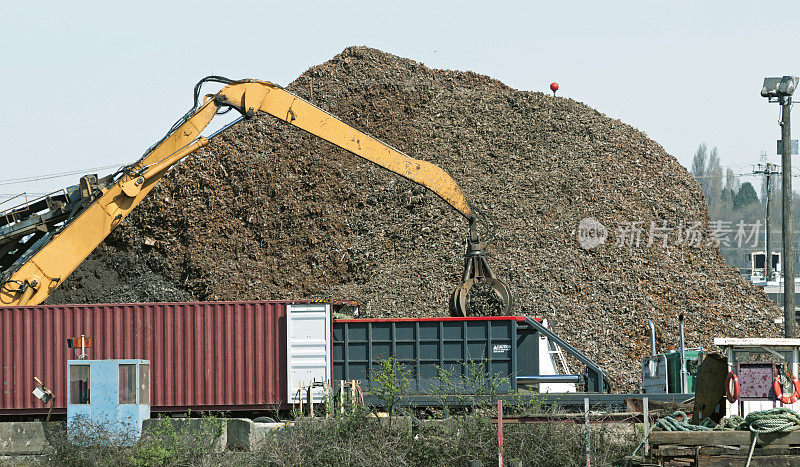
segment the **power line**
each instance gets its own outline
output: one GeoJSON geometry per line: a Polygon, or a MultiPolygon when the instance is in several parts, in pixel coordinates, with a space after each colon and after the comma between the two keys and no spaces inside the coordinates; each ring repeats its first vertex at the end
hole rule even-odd
{"type": "MultiPolygon", "coordinates": [[[[714,179],[719,178],[717,179],[722,179],[726,178],[726,175],[721,176],[707,175],[703,175],[699,176],[693,175],[696,179],[714,179]]],[[[734,177],[737,178],[748,175],[751,175],[749,174],[733,174],[734,177]]]]}
{"type": "MultiPolygon", "coordinates": [[[[50,193],[48,192],[27,192],[26,190],[25,194],[33,196],[40,196],[45,195],[50,193]]],[[[20,195],[22,193],[0,193],[0,197],[11,197],[20,195]]]]}
{"type": "Polygon", "coordinates": [[[44,180],[59,178],[63,177],[89,173],[93,171],[119,168],[125,164],[113,164],[115,165],[110,165],[70,171],[46,174],[35,176],[23,177],[12,179],[0,180],[0,186],[25,183],[44,180]]]}

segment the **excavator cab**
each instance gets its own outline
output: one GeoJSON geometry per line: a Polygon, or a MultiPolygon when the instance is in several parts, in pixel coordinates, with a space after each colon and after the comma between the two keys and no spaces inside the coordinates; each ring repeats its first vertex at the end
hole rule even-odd
{"type": "Polygon", "coordinates": [[[493,272],[484,254],[485,242],[480,239],[476,227],[476,221],[474,217],[470,219],[469,233],[464,260],[464,269],[461,283],[452,293],[449,301],[450,315],[462,317],[470,315],[509,315],[513,304],[513,298],[507,285],[495,277],[493,272]]]}

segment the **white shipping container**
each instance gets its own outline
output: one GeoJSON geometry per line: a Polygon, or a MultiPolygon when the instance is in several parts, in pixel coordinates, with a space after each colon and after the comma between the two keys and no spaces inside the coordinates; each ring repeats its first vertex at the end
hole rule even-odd
{"type": "MultiPolygon", "coordinates": [[[[331,310],[329,304],[295,304],[287,306],[287,391],[289,403],[297,403],[308,400],[306,394],[300,395],[301,383],[304,389],[315,383],[322,383],[331,381],[331,310]]],[[[315,403],[323,402],[324,390],[322,386],[312,388],[312,396],[315,403]]]]}

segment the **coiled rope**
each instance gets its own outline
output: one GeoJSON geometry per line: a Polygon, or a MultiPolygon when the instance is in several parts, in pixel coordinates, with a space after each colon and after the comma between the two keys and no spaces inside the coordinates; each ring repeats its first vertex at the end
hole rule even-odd
{"type": "Polygon", "coordinates": [[[751,443],[745,467],[749,467],[757,440],[759,434],[765,433],[790,432],[800,429],[800,414],[790,409],[783,407],[779,407],[762,411],[752,412],[745,417],[745,424],[751,432],[755,434],[751,443]]]}
{"type": "Polygon", "coordinates": [[[800,414],[792,410],[785,407],[780,407],[761,411],[752,412],[745,417],[744,421],[750,431],[758,434],[780,432],[791,432],[800,429],[800,414]]]}
{"type": "Polygon", "coordinates": [[[689,424],[689,416],[681,411],[675,411],[672,416],[666,416],[657,420],[653,429],[660,429],[666,431],[732,431],[740,428],[746,420],[736,414],[729,417],[723,418],[719,424],[708,418],[703,419],[698,425],[689,424]]]}
{"type": "Polygon", "coordinates": [[[697,425],[693,425],[689,423],[689,417],[682,411],[675,411],[672,416],[666,416],[657,420],[653,429],[660,429],[664,431],[711,431],[714,429],[703,424],[697,425]]]}
{"type": "Polygon", "coordinates": [[[748,430],[754,434],[749,450],[746,467],[750,465],[756,442],[759,434],[785,432],[790,432],[800,430],[800,413],[785,407],[780,407],[761,411],[752,412],[744,418],[734,415],[722,419],[720,423],[716,424],[711,420],[706,418],[698,425],[689,424],[689,418],[683,411],[676,411],[670,416],[666,416],[658,419],[651,429],[646,433],[643,440],[634,451],[630,459],[635,455],[648,439],[650,432],[654,430],[673,431],[721,431],[748,430]]]}

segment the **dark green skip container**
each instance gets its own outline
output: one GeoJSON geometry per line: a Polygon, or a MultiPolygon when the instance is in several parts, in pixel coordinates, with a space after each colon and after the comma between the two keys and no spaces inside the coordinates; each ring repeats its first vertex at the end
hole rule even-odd
{"type": "MultiPolygon", "coordinates": [[[[332,358],[333,378],[336,383],[342,380],[359,380],[364,390],[369,391],[371,377],[380,369],[380,363],[393,357],[407,371],[410,394],[430,394],[446,390],[450,393],[471,394],[477,389],[486,389],[491,385],[492,391],[500,393],[517,391],[518,379],[539,375],[539,336],[543,334],[582,361],[594,364],[575,349],[540,324],[540,320],[521,316],[502,316],[498,317],[460,317],[388,319],[337,319],[333,323],[332,358]]],[[[588,390],[602,393],[604,375],[598,366],[598,371],[589,370],[588,390]]]]}
{"type": "Polygon", "coordinates": [[[446,377],[457,392],[462,392],[477,372],[482,371],[500,384],[499,391],[507,392],[516,389],[516,379],[511,376],[518,372],[517,317],[393,319],[369,319],[335,320],[333,326],[332,359],[334,380],[360,380],[364,389],[368,389],[372,374],[378,370],[380,362],[392,357],[410,373],[411,393],[428,394],[442,389],[442,377],[446,377]]]}

